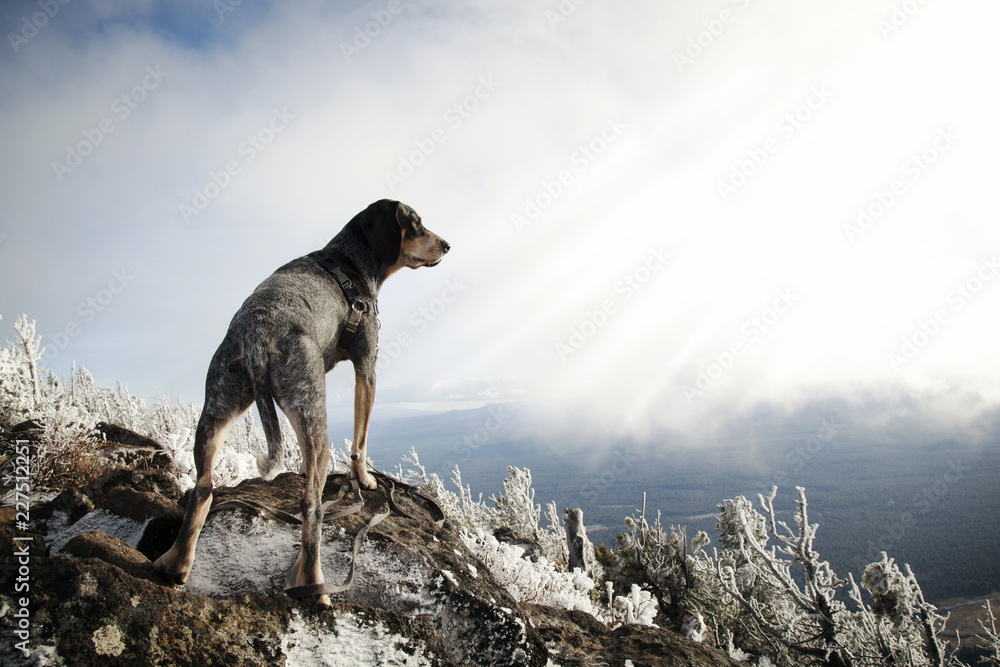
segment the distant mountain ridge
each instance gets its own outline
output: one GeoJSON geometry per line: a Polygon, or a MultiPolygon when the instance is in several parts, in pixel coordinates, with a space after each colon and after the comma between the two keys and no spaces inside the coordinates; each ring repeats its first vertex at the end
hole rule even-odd
{"type": "Polygon", "coordinates": [[[740,494],[752,499],[778,485],[778,505],[789,511],[797,486],[807,487],[820,528],[818,542],[839,573],[855,572],[884,550],[913,566],[930,600],[941,600],[962,595],[982,596],[1000,588],[1000,419],[992,412],[973,422],[955,426],[934,422],[908,401],[860,403],[831,398],[791,411],[767,404],[723,419],[702,433],[661,432],[644,438],[610,432],[583,416],[574,424],[567,404],[507,403],[392,420],[375,418],[371,427],[369,451],[378,466],[392,468],[413,445],[426,467],[448,483],[455,464],[474,493],[497,494],[508,465],[530,469],[540,505],[554,499],[567,506],[581,507],[593,540],[611,542],[646,493],[648,508],[662,511],[665,521],[713,533],[717,503],[740,494]]]}

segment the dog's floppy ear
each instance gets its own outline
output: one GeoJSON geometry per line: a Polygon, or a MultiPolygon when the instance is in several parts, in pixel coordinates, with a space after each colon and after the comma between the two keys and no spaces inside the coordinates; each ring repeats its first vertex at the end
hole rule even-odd
{"type": "Polygon", "coordinates": [[[384,264],[391,266],[397,262],[401,248],[401,226],[397,216],[399,210],[402,206],[400,202],[384,199],[370,205],[361,217],[361,227],[366,238],[375,250],[378,257],[384,264]]]}

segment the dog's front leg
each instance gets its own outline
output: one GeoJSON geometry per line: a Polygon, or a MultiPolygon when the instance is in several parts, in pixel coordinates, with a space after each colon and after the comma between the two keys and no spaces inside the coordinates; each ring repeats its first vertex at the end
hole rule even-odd
{"type": "Polygon", "coordinates": [[[367,489],[373,489],[377,486],[375,481],[369,474],[367,470],[366,448],[368,432],[375,391],[375,374],[374,369],[367,369],[360,365],[355,364],[355,372],[354,435],[351,453],[351,477],[357,479],[361,487],[367,489]]]}

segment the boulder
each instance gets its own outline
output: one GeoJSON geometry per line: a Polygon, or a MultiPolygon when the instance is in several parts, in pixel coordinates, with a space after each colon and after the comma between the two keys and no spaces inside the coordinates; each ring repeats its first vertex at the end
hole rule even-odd
{"type": "Polygon", "coordinates": [[[95,427],[95,433],[105,444],[100,450],[101,455],[107,459],[113,465],[117,467],[142,470],[153,469],[169,470],[172,464],[170,456],[163,451],[162,445],[155,440],[118,425],[101,422],[95,427]]]}
{"type": "MultiPolygon", "coordinates": [[[[15,555],[15,544],[28,544],[30,652],[26,657],[6,641],[0,651],[1,664],[134,665],[492,665],[660,665],[736,665],[725,654],[663,629],[627,626],[612,630],[586,613],[518,603],[465,545],[451,525],[437,525],[425,505],[397,491],[396,502],[413,519],[392,515],[371,529],[359,554],[353,583],[327,610],[283,595],[282,586],[297,552],[300,529],[238,506],[211,514],[200,539],[194,568],[183,589],[161,585],[151,562],[172,544],[187,498],[158,471],[114,471],[37,509],[39,521],[36,535],[14,530],[12,512],[0,513],[0,609],[19,610],[12,580],[23,565],[15,555]]],[[[324,527],[323,570],[328,582],[338,584],[347,576],[355,533],[376,513],[387,509],[384,490],[364,491],[365,508],[324,527]]],[[[215,491],[215,504],[242,499],[297,515],[303,479],[288,472],[269,482],[257,479],[215,491]]],[[[12,612],[0,614],[0,631],[9,637],[19,621],[12,612]]],[[[335,499],[336,485],[329,482],[323,499],[335,499]]]]}

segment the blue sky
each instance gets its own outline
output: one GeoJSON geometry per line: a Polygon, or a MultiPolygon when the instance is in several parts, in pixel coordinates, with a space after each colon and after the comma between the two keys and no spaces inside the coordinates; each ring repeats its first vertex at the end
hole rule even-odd
{"type": "MultiPolygon", "coordinates": [[[[0,221],[0,312],[4,329],[22,312],[37,320],[50,367],[62,375],[75,358],[106,384],[121,379],[135,393],[201,402],[206,365],[240,302],[275,268],[326,243],[354,213],[383,196],[408,202],[454,249],[440,266],[394,276],[383,288],[379,405],[438,409],[517,399],[565,398],[625,429],[700,423],[718,411],[765,400],[792,403],[816,396],[890,390],[916,391],[947,414],[996,404],[1000,356],[995,335],[1000,294],[1000,234],[996,202],[1000,49],[993,33],[1000,9],[994,2],[842,2],[835,5],[748,0],[708,2],[384,2],[356,3],[73,2],[6,3],[0,13],[0,120],[3,217],[0,221]]],[[[352,373],[338,367],[328,380],[331,407],[338,415],[350,406],[352,373]]]]}

